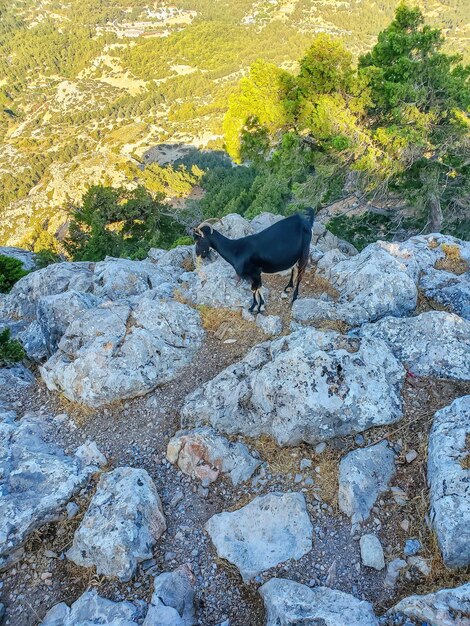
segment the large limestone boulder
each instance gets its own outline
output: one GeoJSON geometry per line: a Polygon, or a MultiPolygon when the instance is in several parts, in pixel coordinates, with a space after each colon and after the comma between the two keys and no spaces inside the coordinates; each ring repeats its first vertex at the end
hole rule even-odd
{"type": "MultiPolygon", "coordinates": [[[[57,350],[59,341],[67,329],[70,323],[74,321],[82,313],[101,304],[101,299],[89,293],[83,293],[71,290],[65,292],[39,298],[37,305],[37,320],[43,339],[47,355],[50,356],[57,350]]],[[[32,335],[37,328],[34,323],[28,328],[30,329],[28,335],[32,335]]],[[[23,345],[26,335],[22,335],[23,345]]],[[[27,350],[30,355],[32,350],[27,350]]]]}
{"type": "Polygon", "coordinates": [[[58,350],[40,369],[41,375],[50,390],[61,390],[67,398],[95,408],[116,400],[143,395],[175,377],[180,369],[188,364],[200,345],[203,333],[198,312],[175,301],[153,300],[145,294],[132,306],[123,302],[107,303],[85,312],[71,323],[59,343],[58,350]]]}
{"type": "Polygon", "coordinates": [[[359,331],[360,336],[370,338],[374,337],[383,340],[389,347],[398,359],[415,375],[464,380],[470,380],[470,322],[461,318],[457,315],[440,311],[430,311],[411,318],[399,319],[392,317],[388,317],[374,324],[364,325],[359,331]]]}
{"type": "Polygon", "coordinates": [[[238,433],[253,437],[268,434],[275,438],[279,445],[296,445],[300,442],[317,443],[335,437],[363,431],[373,426],[393,423],[402,416],[402,403],[400,392],[406,373],[383,341],[353,339],[332,331],[324,332],[306,328],[284,337],[255,346],[243,360],[229,367],[187,397],[181,411],[184,427],[207,424],[226,434],[238,433]]]}
{"type": "Polygon", "coordinates": [[[22,319],[26,322],[33,322],[36,318],[36,309],[38,300],[42,297],[49,296],[72,290],[85,293],[92,292],[93,288],[93,270],[94,264],[86,262],[64,263],[55,264],[31,273],[19,280],[13,287],[3,304],[3,315],[12,317],[16,319],[22,319]]]}
{"type": "Polygon", "coordinates": [[[439,411],[435,415],[429,439],[428,458],[428,479],[430,490],[430,520],[435,529],[444,562],[449,567],[462,567],[470,564],[470,455],[468,443],[470,435],[470,394],[456,400],[449,406],[439,411]]]}
{"type": "MultiPolygon", "coordinates": [[[[414,237],[404,242],[387,242],[379,241],[369,245],[359,255],[349,258],[334,248],[327,249],[317,266],[318,275],[324,278],[339,291],[340,296],[337,302],[314,299],[300,299],[293,305],[293,318],[300,322],[306,322],[320,319],[333,320],[340,320],[355,326],[387,316],[403,317],[409,314],[416,308],[419,282],[422,274],[437,272],[432,281],[434,286],[440,285],[446,293],[432,298],[451,307],[453,311],[460,313],[464,305],[466,290],[465,279],[445,284],[446,277],[438,275],[448,273],[434,267],[444,260],[450,248],[463,259],[470,259],[470,243],[448,236],[434,234],[425,236],[414,237]]],[[[314,244],[316,239],[314,226],[314,244]]]]}
{"type": "Polygon", "coordinates": [[[79,528],[75,533],[72,547],[67,553],[67,557],[78,565],[86,567],[96,567],[96,573],[118,578],[123,581],[128,581],[134,574],[138,563],[152,557],[152,547],[167,528],[160,499],[153,481],[145,470],[126,467],[120,467],[102,476],[95,494],[79,528]]]}
{"type": "Polygon", "coordinates": [[[304,496],[300,493],[275,493],[256,498],[239,510],[217,514],[211,517],[205,527],[215,546],[219,557],[226,559],[238,568],[245,583],[262,572],[290,559],[299,559],[311,550],[313,528],[308,515],[304,496]]]}
{"type": "Polygon", "coordinates": [[[188,431],[181,431],[174,437],[170,441],[167,448],[167,457],[170,462],[177,465],[183,473],[199,479],[207,484],[215,481],[221,472],[229,474],[234,485],[249,479],[260,464],[260,460],[251,455],[247,447],[239,442],[231,442],[219,435],[211,428],[204,427],[188,431]]]}
{"type": "Polygon", "coordinates": [[[388,611],[379,623],[383,626],[393,626],[404,623],[407,617],[407,623],[426,624],[430,626],[467,626],[470,622],[470,582],[453,589],[442,589],[436,592],[425,595],[413,595],[405,598],[388,611]]]}
{"type": "Polygon", "coordinates": [[[181,285],[180,290],[185,298],[197,305],[204,305],[212,307],[245,308],[251,304],[253,298],[249,282],[239,279],[231,265],[218,255],[214,261],[200,260],[196,262],[196,271],[182,274],[180,278],[181,285]]]}
{"type": "Polygon", "coordinates": [[[214,224],[214,228],[223,235],[231,239],[238,239],[250,235],[254,233],[254,229],[250,222],[238,214],[232,213],[223,217],[220,222],[214,224]]]}
{"type": "Polygon", "coordinates": [[[355,450],[349,453],[341,460],[339,468],[339,506],[342,512],[349,516],[353,524],[360,523],[368,518],[371,510],[380,494],[388,490],[390,481],[395,473],[395,455],[385,440],[375,445],[355,450]]]}
{"type": "Polygon", "coordinates": [[[263,212],[251,220],[251,228],[253,233],[257,233],[271,226],[284,218],[282,215],[274,214],[267,212],[263,212]]]}
{"type": "Polygon", "coordinates": [[[159,297],[169,297],[172,293],[175,279],[171,273],[148,261],[136,261],[120,258],[107,258],[106,260],[95,264],[93,276],[93,292],[96,296],[112,300],[118,300],[141,294],[149,290],[157,290],[159,297]]]}
{"type": "Polygon", "coordinates": [[[311,588],[288,579],[272,578],[258,589],[264,601],[267,617],[266,626],[297,626],[301,624],[307,624],[323,626],[377,626],[378,622],[370,603],[357,599],[352,595],[325,587],[311,588]]]}
{"type": "Polygon", "coordinates": [[[194,577],[188,566],[182,566],[172,572],[165,572],[154,579],[154,589],[150,605],[143,626],[192,626],[196,623],[194,605],[194,591],[193,589],[194,577]]]}
{"type": "Polygon", "coordinates": [[[142,607],[138,607],[128,601],[116,602],[100,597],[94,589],[86,592],[75,602],[69,607],[63,602],[56,605],[48,611],[40,625],[41,626],[90,626],[93,624],[105,624],[109,626],[137,626],[142,616],[142,607]]]}
{"type": "Polygon", "coordinates": [[[317,274],[327,280],[340,294],[338,302],[322,301],[314,298],[300,299],[294,303],[292,313],[295,320],[302,322],[318,319],[333,319],[345,321],[352,325],[359,325],[366,321],[376,320],[386,315],[402,316],[408,314],[417,306],[417,288],[414,280],[409,276],[406,265],[399,259],[394,257],[378,242],[368,246],[358,255],[335,262],[338,257],[337,250],[329,250],[317,264],[317,274]]]}
{"type": "Polygon", "coordinates": [[[59,519],[67,502],[88,480],[91,474],[98,470],[97,466],[84,464],[81,459],[74,456],[67,456],[60,447],[44,441],[42,428],[39,420],[33,416],[25,416],[20,421],[0,420],[0,568],[14,561],[20,555],[18,551],[31,533],[45,524],[59,519]]]}
{"type": "Polygon", "coordinates": [[[36,258],[33,252],[16,247],[2,246],[0,249],[0,256],[5,256],[13,258],[21,262],[24,270],[29,271],[35,269],[36,265],[36,258]]]}

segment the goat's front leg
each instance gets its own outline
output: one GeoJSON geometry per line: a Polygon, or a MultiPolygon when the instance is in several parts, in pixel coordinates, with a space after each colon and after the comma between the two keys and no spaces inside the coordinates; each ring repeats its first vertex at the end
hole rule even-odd
{"type": "Polygon", "coordinates": [[[288,293],[288,291],[294,287],[294,283],[296,280],[297,269],[297,265],[296,265],[292,268],[289,282],[284,289],[284,293],[288,293]]]}

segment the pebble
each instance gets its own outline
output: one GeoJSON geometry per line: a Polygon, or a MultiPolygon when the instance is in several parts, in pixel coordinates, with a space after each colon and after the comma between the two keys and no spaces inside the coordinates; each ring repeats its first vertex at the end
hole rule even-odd
{"type": "Polygon", "coordinates": [[[305,458],[300,461],[300,470],[302,471],[312,466],[312,461],[309,459],[305,458]]]}
{"type": "Polygon", "coordinates": [[[415,539],[408,539],[405,543],[404,550],[404,554],[407,556],[414,556],[420,552],[422,548],[422,546],[419,540],[415,539]]]}
{"type": "Polygon", "coordinates": [[[366,566],[380,571],[385,567],[385,563],[383,549],[377,536],[373,534],[366,534],[361,537],[360,542],[360,546],[362,563],[366,566]]]}
{"type": "Polygon", "coordinates": [[[72,519],[79,513],[80,509],[78,505],[74,502],[69,502],[66,507],[67,519],[71,520],[72,519]]]}
{"type": "Polygon", "coordinates": [[[408,532],[410,525],[410,523],[408,519],[403,519],[400,523],[400,527],[406,532],[408,532]]]}
{"type": "Polygon", "coordinates": [[[365,440],[363,435],[358,434],[355,438],[354,440],[357,446],[358,445],[363,445],[365,440]]]}
{"type": "Polygon", "coordinates": [[[393,589],[399,576],[401,571],[408,564],[402,559],[395,559],[389,563],[387,567],[387,571],[386,576],[384,581],[384,585],[386,588],[393,589]]]}
{"type": "Polygon", "coordinates": [[[324,442],[320,442],[315,448],[315,453],[317,454],[321,454],[325,451],[326,447],[326,443],[324,442]]]}
{"type": "Polygon", "coordinates": [[[410,463],[416,459],[418,455],[416,451],[417,450],[411,449],[413,450],[410,450],[406,453],[405,458],[407,463],[410,463]]]}
{"type": "Polygon", "coordinates": [[[296,474],[294,478],[294,483],[298,484],[299,483],[303,480],[303,475],[301,474],[296,474]]]}

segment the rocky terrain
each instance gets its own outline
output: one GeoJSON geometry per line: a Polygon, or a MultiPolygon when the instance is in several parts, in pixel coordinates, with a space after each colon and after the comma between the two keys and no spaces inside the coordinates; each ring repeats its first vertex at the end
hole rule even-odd
{"type": "MultiPolygon", "coordinates": [[[[281,295],[288,276],[265,276],[267,313],[256,317],[245,313],[252,294],[220,257],[198,262],[190,245],[168,251],[152,249],[145,261],[108,258],[101,262],[60,263],[28,273],[0,301],[0,329],[8,326],[27,351],[23,364],[0,368],[0,611],[7,626],[76,626],[84,624],[240,626],[314,624],[333,626],[468,626],[470,622],[470,316],[469,307],[470,243],[439,234],[414,237],[402,243],[374,242],[360,253],[316,224],[312,233],[311,264],[294,307],[281,295]]],[[[233,238],[262,229],[279,218],[266,213],[251,222],[231,214],[217,226],[233,238]]],[[[3,248],[0,252],[20,258],[28,268],[34,267],[34,255],[3,248]]]]}

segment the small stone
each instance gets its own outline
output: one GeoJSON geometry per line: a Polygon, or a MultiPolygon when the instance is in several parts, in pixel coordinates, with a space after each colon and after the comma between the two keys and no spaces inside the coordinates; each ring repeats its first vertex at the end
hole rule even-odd
{"type": "Polygon", "coordinates": [[[361,537],[360,542],[361,558],[364,565],[375,569],[379,571],[385,567],[385,563],[383,551],[381,544],[376,535],[370,534],[366,534],[361,537]]]}
{"type": "Polygon", "coordinates": [[[407,452],[405,456],[406,461],[408,464],[415,460],[417,458],[418,454],[416,451],[417,450],[412,449],[407,452]]]}
{"type": "Polygon", "coordinates": [[[67,519],[71,520],[72,519],[79,513],[80,509],[78,505],[74,502],[69,502],[66,507],[67,519]]]}
{"type": "Polygon", "coordinates": [[[386,588],[393,589],[400,574],[401,570],[407,566],[406,560],[396,558],[388,564],[387,569],[386,576],[384,581],[384,585],[386,588]]]}
{"type": "Polygon", "coordinates": [[[354,440],[357,446],[358,445],[363,445],[365,440],[364,441],[364,436],[360,434],[358,434],[355,438],[354,440]]]}
{"type": "Polygon", "coordinates": [[[325,451],[326,447],[326,443],[324,442],[320,442],[315,448],[315,453],[317,454],[321,454],[325,451]]]}
{"type": "Polygon", "coordinates": [[[56,552],[49,550],[45,550],[44,552],[44,556],[48,558],[57,558],[58,556],[56,552]]]}
{"type": "Polygon", "coordinates": [[[302,471],[312,466],[312,461],[309,459],[305,458],[301,460],[300,465],[300,470],[302,471]]]}
{"type": "Polygon", "coordinates": [[[304,485],[308,487],[312,486],[314,485],[314,481],[312,477],[307,477],[304,481],[304,485]]]}
{"type": "Polygon", "coordinates": [[[46,580],[52,578],[52,573],[50,572],[45,572],[40,575],[41,580],[45,581],[46,580]]]}
{"type": "Polygon", "coordinates": [[[422,548],[422,546],[419,540],[415,539],[408,539],[405,543],[404,550],[404,554],[407,556],[414,556],[420,552],[422,548]]]}
{"type": "Polygon", "coordinates": [[[410,556],[407,560],[409,566],[415,567],[417,569],[426,577],[430,575],[431,571],[431,567],[430,567],[428,562],[425,558],[418,556],[410,556]]]}
{"type": "Polygon", "coordinates": [[[296,474],[294,478],[294,482],[297,484],[301,482],[303,479],[303,475],[301,474],[296,474]]]}
{"type": "Polygon", "coordinates": [[[400,527],[406,532],[408,532],[410,525],[410,523],[408,519],[403,519],[400,523],[400,527]]]}

